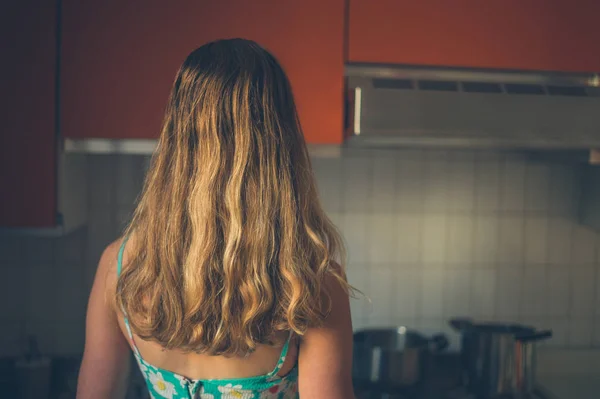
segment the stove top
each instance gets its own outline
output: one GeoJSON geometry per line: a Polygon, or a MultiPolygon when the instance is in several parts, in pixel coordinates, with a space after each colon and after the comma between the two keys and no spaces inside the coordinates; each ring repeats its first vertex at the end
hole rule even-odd
{"type": "Polygon", "coordinates": [[[356,391],[356,399],[549,399],[549,397],[542,392],[537,390],[530,394],[512,395],[502,395],[491,398],[480,398],[475,395],[469,393],[462,387],[458,387],[446,389],[430,386],[429,389],[421,389],[405,390],[394,392],[383,392],[376,390],[360,389],[356,391]]]}
{"type": "Polygon", "coordinates": [[[537,390],[530,394],[517,396],[513,395],[495,396],[491,398],[481,398],[468,392],[462,383],[463,378],[460,366],[460,360],[458,356],[454,354],[447,354],[445,355],[438,355],[428,371],[426,379],[415,386],[400,388],[366,383],[355,382],[355,394],[357,399],[550,399],[550,397],[541,391],[537,390]]]}

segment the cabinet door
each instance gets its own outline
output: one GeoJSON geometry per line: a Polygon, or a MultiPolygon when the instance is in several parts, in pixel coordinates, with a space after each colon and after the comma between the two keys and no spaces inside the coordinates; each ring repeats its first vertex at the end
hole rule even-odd
{"type": "Polygon", "coordinates": [[[66,138],[157,138],[167,96],[177,69],[188,53],[206,42],[221,38],[241,37],[255,40],[273,52],[284,66],[292,82],[298,105],[301,121],[308,141],[314,143],[338,143],[342,142],[344,0],[311,0],[295,1],[265,0],[259,1],[237,0],[168,2],[151,0],[142,3],[109,0],[93,2],[71,1],[63,4],[63,27],[62,131],[66,138]]]}
{"type": "Polygon", "coordinates": [[[442,0],[349,0],[349,61],[361,62],[512,69],[566,71],[573,72],[600,71],[600,51],[596,50],[600,41],[600,2],[596,0],[517,0],[495,1],[463,0],[452,1],[442,0]]]}
{"type": "Polygon", "coordinates": [[[56,5],[55,1],[31,0],[4,2],[0,3],[0,47],[2,51],[0,66],[0,227],[49,227],[54,225],[56,209],[56,174],[55,103],[56,41],[56,5]]]}

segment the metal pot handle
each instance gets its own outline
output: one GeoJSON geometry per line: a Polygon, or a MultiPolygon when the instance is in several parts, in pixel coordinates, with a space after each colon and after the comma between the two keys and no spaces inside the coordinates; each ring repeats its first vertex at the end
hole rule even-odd
{"type": "Polygon", "coordinates": [[[430,339],[430,349],[432,352],[437,353],[441,352],[447,348],[448,348],[449,344],[448,338],[447,338],[445,334],[435,334],[437,335],[433,335],[430,339]]]}
{"type": "Polygon", "coordinates": [[[515,338],[517,341],[524,342],[529,342],[542,340],[546,339],[551,338],[553,334],[552,330],[546,330],[542,331],[539,331],[531,334],[525,335],[516,336],[515,338]]]}
{"type": "Polygon", "coordinates": [[[463,332],[464,332],[471,329],[474,325],[472,319],[466,318],[454,318],[449,321],[450,326],[451,326],[458,331],[463,332]]]}

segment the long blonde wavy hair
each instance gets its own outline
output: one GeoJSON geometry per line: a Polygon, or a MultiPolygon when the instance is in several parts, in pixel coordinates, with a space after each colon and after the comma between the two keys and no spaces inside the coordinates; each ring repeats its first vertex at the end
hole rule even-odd
{"type": "Polygon", "coordinates": [[[167,105],[161,134],[135,214],[125,234],[135,236],[128,246],[128,260],[117,283],[117,306],[126,313],[133,331],[142,338],[159,342],[164,348],[221,355],[242,355],[252,351],[260,344],[270,344],[278,331],[292,331],[301,336],[309,328],[321,325],[330,309],[324,278],[332,274],[347,291],[348,287],[342,270],[335,266],[344,259],[340,236],[320,206],[306,146],[298,119],[290,84],[281,66],[271,54],[252,41],[233,39],[209,43],[191,52],[178,72],[167,105]]]}

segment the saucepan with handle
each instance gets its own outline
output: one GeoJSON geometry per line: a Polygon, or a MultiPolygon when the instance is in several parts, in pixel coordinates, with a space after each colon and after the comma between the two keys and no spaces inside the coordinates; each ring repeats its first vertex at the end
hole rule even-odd
{"type": "Polygon", "coordinates": [[[432,354],[441,352],[448,347],[448,338],[443,334],[437,334],[430,337],[403,326],[393,328],[367,329],[359,331],[354,334],[353,368],[353,378],[355,383],[362,386],[376,386],[382,390],[402,387],[413,386],[423,380],[428,368],[432,354]]]}
{"type": "Polygon", "coordinates": [[[551,338],[552,330],[538,330],[533,327],[516,324],[487,322],[478,324],[470,319],[457,318],[450,320],[450,325],[461,333],[461,354],[464,380],[469,391],[477,396],[486,397],[493,397],[497,395],[504,395],[527,394],[533,392],[535,386],[536,342],[551,338]]]}

